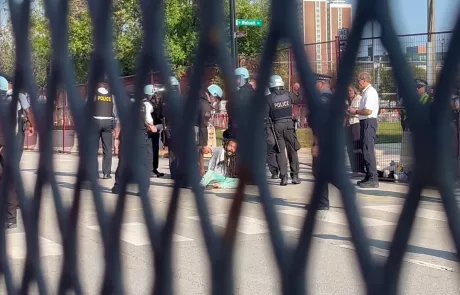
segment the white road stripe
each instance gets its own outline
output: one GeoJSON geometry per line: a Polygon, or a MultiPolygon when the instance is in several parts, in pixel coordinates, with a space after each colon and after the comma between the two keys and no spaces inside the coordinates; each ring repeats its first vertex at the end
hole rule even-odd
{"type": "MultiPolygon", "coordinates": [[[[6,235],[7,256],[13,259],[22,259],[26,258],[27,253],[27,249],[25,237],[25,233],[12,233],[6,235]]],[[[63,250],[61,245],[43,237],[39,237],[40,257],[53,256],[58,256],[63,254],[63,250]]]]}
{"type": "MultiPolygon", "coordinates": [[[[146,225],[142,223],[133,222],[135,223],[123,223],[121,231],[121,240],[136,246],[142,246],[151,244],[149,238],[146,225]]],[[[192,239],[182,236],[173,233],[173,242],[178,242],[191,241],[192,239]]],[[[87,226],[87,228],[98,231],[100,231],[99,226],[87,226]]]]}
{"type": "MultiPolygon", "coordinates": [[[[428,209],[421,208],[419,207],[416,212],[416,216],[422,218],[433,220],[443,221],[447,221],[447,218],[444,211],[439,211],[428,209]]],[[[363,208],[369,209],[387,212],[392,213],[400,214],[402,210],[403,205],[384,205],[382,206],[366,206],[363,208]]]]}
{"type": "MultiPolygon", "coordinates": [[[[419,260],[407,258],[403,258],[403,261],[409,262],[410,263],[435,269],[453,272],[457,272],[456,269],[449,267],[444,266],[430,263],[419,260]]],[[[388,251],[373,249],[371,249],[371,252],[375,255],[381,256],[384,257],[388,257],[388,251]]],[[[341,248],[347,249],[355,251],[355,247],[351,245],[341,244],[343,245],[337,245],[341,248]]]]}
{"type": "MultiPolygon", "coordinates": [[[[330,223],[348,226],[348,221],[345,215],[346,214],[342,212],[330,211],[324,211],[324,214],[317,215],[318,220],[330,223]]],[[[386,226],[395,225],[395,223],[390,222],[383,220],[365,217],[361,217],[361,222],[362,220],[364,226],[386,226]]],[[[286,214],[293,216],[305,217],[307,213],[306,210],[299,210],[296,209],[292,210],[283,210],[277,211],[281,213],[286,214]]]]}
{"type": "MultiPolygon", "coordinates": [[[[250,217],[241,216],[239,220],[237,231],[249,235],[260,234],[269,232],[269,230],[266,221],[250,217]]],[[[214,225],[221,227],[226,227],[228,218],[228,214],[217,214],[211,216],[211,220],[214,225]]],[[[298,231],[299,229],[287,226],[281,226],[281,231],[298,231]]],[[[201,218],[198,216],[192,216],[187,219],[199,220],[201,218]]]]}

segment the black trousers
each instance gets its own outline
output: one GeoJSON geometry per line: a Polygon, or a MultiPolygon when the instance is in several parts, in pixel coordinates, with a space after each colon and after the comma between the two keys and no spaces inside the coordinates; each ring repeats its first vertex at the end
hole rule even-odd
{"type": "Polygon", "coordinates": [[[361,132],[360,123],[356,123],[346,127],[347,150],[350,163],[352,172],[359,172],[364,173],[364,161],[363,157],[362,148],[361,132]]]}
{"type": "Polygon", "coordinates": [[[274,127],[280,150],[278,154],[277,152],[276,158],[279,165],[280,173],[280,177],[287,176],[287,161],[286,156],[284,151],[287,150],[290,165],[291,173],[291,177],[295,175],[298,176],[299,172],[299,163],[297,151],[300,149],[300,145],[297,139],[297,136],[295,132],[294,124],[291,118],[286,120],[279,120],[274,122],[274,127]]]}
{"type": "MultiPolygon", "coordinates": [[[[7,222],[10,223],[17,223],[17,214],[18,200],[15,188],[12,183],[9,183],[9,188],[7,200],[3,200],[4,202],[6,201],[7,203],[6,209],[7,213],[7,222]]],[[[5,164],[5,160],[3,154],[4,153],[0,153],[0,182],[1,184],[0,189],[4,184],[2,180],[3,176],[5,164]]]]}
{"type": "MultiPolygon", "coordinates": [[[[150,165],[151,161],[148,161],[148,158],[151,153],[152,148],[151,144],[151,140],[145,131],[141,131],[142,133],[140,137],[134,147],[134,153],[138,153],[140,157],[139,162],[134,169],[140,167],[147,176],[146,177],[150,178],[150,170],[151,172],[150,165]]],[[[114,186],[116,187],[121,184],[122,177],[127,177],[124,176],[126,169],[125,167],[129,165],[133,165],[133,163],[126,163],[123,157],[123,146],[122,135],[120,132],[120,142],[118,158],[119,160],[115,174],[115,182],[114,186]]]]}
{"type": "Polygon", "coordinates": [[[103,154],[102,167],[102,171],[104,175],[110,175],[111,173],[112,162],[113,150],[113,139],[114,121],[111,119],[96,119],[97,131],[99,135],[98,137],[102,142],[103,154]]]}
{"type": "MultiPolygon", "coordinates": [[[[328,184],[326,184],[321,188],[321,192],[319,204],[319,208],[322,208],[329,207],[329,197],[328,184]]],[[[318,180],[320,165],[320,157],[314,157],[313,159],[312,166],[313,174],[316,180],[317,178],[318,180]]]]}
{"type": "Polygon", "coordinates": [[[270,126],[266,124],[266,131],[265,129],[266,134],[267,150],[267,157],[266,161],[269,168],[269,171],[273,174],[278,174],[279,172],[279,166],[277,160],[277,152],[276,143],[273,132],[270,126]]]}
{"type": "Polygon", "coordinates": [[[149,136],[151,141],[152,151],[152,157],[149,159],[151,159],[152,167],[151,171],[157,170],[159,166],[159,147],[160,133],[158,132],[154,133],[150,133],[149,136]]]}
{"type": "Polygon", "coordinates": [[[374,118],[370,118],[368,119],[360,120],[361,136],[363,148],[363,154],[365,170],[367,179],[377,182],[378,181],[378,177],[376,165],[375,146],[377,127],[377,120],[374,118]]]}

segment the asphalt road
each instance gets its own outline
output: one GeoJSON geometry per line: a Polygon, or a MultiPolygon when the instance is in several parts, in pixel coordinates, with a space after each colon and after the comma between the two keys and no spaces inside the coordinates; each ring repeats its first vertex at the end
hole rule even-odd
{"type": "MultiPolygon", "coordinates": [[[[400,287],[401,294],[459,294],[460,287],[458,266],[445,215],[437,192],[425,190],[422,200],[408,250],[405,257],[400,287]]],[[[318,218],[307,276],[311,294],[365,294],[364,287],[339,193],[331,187],[331,210],[318,218]]],[[[264,295],[280,293],[280,280],[256,187],[248,187],[237,237],[234,268],[236,294],[264,295]]],[[[173,271],[175,294],[210,294],[209,260],[207,256],[193,196],[190,190],[184,189],[181,196],[177,225],[174,232],[174,260],[173,271]]],[[[140,200],[134,195],[129,195],[121,234],[124,283],[126,294],[151,294],[153,282],[153,261],[150,243],[146,233],[140,200]]],[[[358,190],[358,200],[361,214],[375,258],[381,260],[386,258],[407,188],[403,185],[382,183],[380,189],[358,190]]],[[[84,294],[99,294],[104,273],[103,247],[91,194],[88,190],[84,195],[78,231],[79,243],[79,272],[84,288],[84,294]]],[[[271,187],[283,234],[287,243],[297,243],[306,211],[302,208],[308,201],[313,182],[310,167],[301,164],[303,183],[298,186],[279,187],[273,180],[271,187]]],[[[62,266],[62,243],[56,220],[56,216],[51,191],[47,189],[44,195],[40,217],[40,240],[42,267],[50,294],[55,294],[62,266]]],[[[17,285],[21,279],[25,259],[25,234],[22,225],[7,233],[7,248],[9,260],[17,285]]],[[[56,174],[64,201],[70,202],[73,192],[78,157],[70,155],[55,155],[56,174]]],[[[225,223],[233,193],[226,190],[213,190],[205,192],[212,221],[217,229],[222,229],[225,223]]],[[[157,218],[164,218],[170,198],[172,181],[165,179],[153,178],[150,196],[157,218]]],[[[22,172],[27,191],[32,192],[36,177],[38,154],[31,152],[25,152],[22,163],[22,172]]],[[[109,192],[114,180],[100,180],[105,192],[103,196],[107,210],[113,209],[117,197],[109,192]]],[[[160,170],[167,172],[167,159],[160,159],[160,170]]],[[[0,279],[0,294],[5,294],[4,281],[0,279]]],[[[129,191],[136,193],[136,187],[130,187],[129,191]]],[[[113,169],[118,162],[114,157],[113,169]]]]}

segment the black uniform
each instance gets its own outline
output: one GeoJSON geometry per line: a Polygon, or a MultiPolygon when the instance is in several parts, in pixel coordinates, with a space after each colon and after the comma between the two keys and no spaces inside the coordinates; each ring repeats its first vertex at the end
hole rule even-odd
{"type": "MultiPolygon", "coordinates": [[[[150,175],[150,166],[149,155],[152,150],[152,142],[148,134],[149,132],[146,126],[146,108],[144,102],[141,102],[141,109],[139,118],[138,127],[137,131],[140,132],[140,135],[137,139],[138,142],[135,144],[134,153],[137,153],[139,157],[139,162],[135,165],[134,169],[141,168],[143,175],[150,175]]],[[[123,132],[120,132],[120,143],[119,162],[115,174],[115,183],[112,189],[112,193],[117,194],[120,192],[120,186],[122,177],[124,172],[127,165],[132,165],[132,163],[125,163],[123,157],[123,132]]]]}
{"type": "Polygon", "coordinates": [[[171,115],[169,107],[169,98],[167,94],[166,94],[163,100],[162,105],[163,118],[162,121],[164,127],[162,135],[162,141],[164,145],[168,147],[168,154],[171,179],[177,179],[178,169],[178,162],[177,157],[173,151],[173,140],[171,124],[171,115]]]}
{"type": "Polygon", "coordinates": [[[209,120],[210,120],[212,108],[211,105],[204,95],[200,99],[199,114],[198,119],[195,125],[195,138],[197,147],[203,147],[208,145],[208,128],[207,130],[209,120]]]}
{"type": "MultiPolygon", "coordinates": [[[[17,223],[17,209],[18,203],[17,196],[11,184],[9,184],[9,189],[7,203],[7,214],[6,227],[14,227],[17,223]]],[[[3,112],[7,113],[9,109],[9,105],[11,101],[7,97],[6,92],[0,90],[0,101],[3,105],[3,112]]],[[[1,184],[0,189],[4,184],[3,179],[2,181],[5,166],[4,149],[0,154],[0,178],[1,184]]],[[[0,147],[4,147],[6,144],[6,136],[0,128],[0,147]]]]}
{"type": "MultiPolygon", "coordinates": [[[[151,141],[152,149],[152,167],[151,171],[155,173],[158,177],[161,177],[165,174],[158,172],[159,162],[159,148],[160,134],[159,132],[153,133],[149,132],[149,137],[151,141]]],[[[151,102],[153,106],[153,111],[152,115],[153,119],[153,123],[154,125],[158,125],[162,124],[162,120],[164,117],[162,107],[162,100],[159,102],[151,102]]]]}
{"type": "MultiPolygon", "coordinates": [[[[322,191],[319,204],[319,209],[329,209],[329,201],[328,188],[328,184],[325,184],[323,188],[321,189],[322,191]]],[[[313,157],[312,168],[314,177],[318,179],[319,167],[320,169],[321,154],[317,157],[313,157]]],[[[313,114],[308,115],[308,124],[311,128],[315,137],[314,146],[318,144],[317,138],[318,134],[317,126],[314,125],[313,114]]],[[[333,96],[333,95],[329,88],[322,92],[320,97],[323,104],[329,104],[333,96]]]]}
{"type": "Polygon", "coordinates": [[[273,93],[268,97],[269,115],[274,124],[275,134],[276,138],[277,138],[280,150],[277,154],[277,160],[279,164],[280,171],[281,185],[287,185],[287,162],[284,150],[287,149],[291,171],[291,177],[294,184],[300,183],[300,179],[298,178],[299,172],[299,162],[297,152],[300,148],[300,143],[298,142],[292,117],[292,107],[294,100],[292,93],[282,90],[269,90],[273,93]]]}
{"type": "MultiPolygon", "coordinates": [[[[236,92],[235,97],[240,103],[250,102],[252,98],[253,98],[255,94],[255,90],[253,88],[251,84],[247,83],[244,85],[236,92]]],[[[229,139],[236,139],[238,127],[236,123],[232,118],[234,115],[234,109],[232,106],[233,103],[231,103],[229,108],[228,109],[229,118],[228,123],[228,128],[224,133],[224,138],[229,139]]]]}
{"type": "Polygon", "coordinates": [[[113,142],[114,118],[114,105],[112,93],[109,91],[106,93],[101,92],[99,88],[96,93],[95,102],[95,111],[94,118],[96,122],[96,126],[98,134],[98,142],[100,138],[102,142],[103,152],[102,169],[104,178],[110,178],[112,161],[113,149],[113,142]]]}
{"type": "MultiPolygon", "coordinates": [[[[269,117],[266,117],[264,122],[265,126],[265,131],[267,146],[267,157],[266,161],[270,171],[272,175],[272,179],[277,179],[279,176],[279,167],[276,156],[277,154],[277,148],[275,139],[273,131],[271,126],[273,123],[269,117]]],[[[268,115],[268,110],[267,113],[268,115]]]]}

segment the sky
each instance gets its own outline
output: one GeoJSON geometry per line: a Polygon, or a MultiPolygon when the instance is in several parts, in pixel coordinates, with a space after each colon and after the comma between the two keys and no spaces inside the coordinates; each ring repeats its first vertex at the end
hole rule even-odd
{"type": "MultiPolygon", "coordinates": [[[[427,30],[427,0],[388,0],[390,4],[393,21],[396,30],[398,34],[408,34],[425,33],[427,30]]],[[[455,24],[455,21],[460,9],[460,1],[456,0],[436,0],[436,27],[435,31],[448,31],[452,30],[455,24]]],[[[348,3],[352,3],[355,10],[357,5],[358,0],[347,0],[348,3]]],[[[371,33],[369,27],[366,31],[366,35],[371,33]]],[[[366,1],[374,1],[372,0],[363,0],[366,1]]]]}

